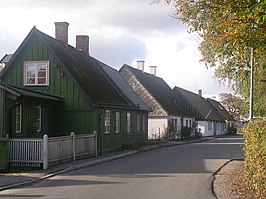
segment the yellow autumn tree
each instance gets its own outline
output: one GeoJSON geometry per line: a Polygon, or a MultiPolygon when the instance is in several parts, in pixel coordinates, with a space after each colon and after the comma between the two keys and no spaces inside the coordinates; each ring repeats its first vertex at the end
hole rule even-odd
{"type": "Polygon", "coordinates": [[[215,76],[222,81],[228,81],[230,85],[233,89],[244,97],[248,103],[250,78],[250,71],[251,49],[253,53],[254,63],[254,113],[258,116],[266,116],[266,59],[265,55],[266,51],[266,5],[265,1],[251,0],[226,0],[222,1],[218,0],[165,0],[169,3],[172,2],[175,7],[175,17],[184,23],[188,25],[190,32],[197,32],[202,39],[199,47],[202,57],[201,61],[208,67],[215,67],[215,76]]]}

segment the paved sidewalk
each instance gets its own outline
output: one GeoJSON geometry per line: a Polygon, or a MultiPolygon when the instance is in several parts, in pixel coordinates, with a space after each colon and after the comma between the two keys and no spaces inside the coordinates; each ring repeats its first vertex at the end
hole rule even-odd
{"type": "Polygon", "coordinates": [[[204,137],[199,139],[191,140],[173,141],[144,146],[137,150],[126,151],[114,152],[110,152],[100,156],[79,160],[58,165],[49,167],[47,170],[38,170],[14,171],[6,173],[0,173],[0,191],[8,189],[15,188],[28,185],[47,178],[64,173],[80,169],[105,162],[114,160],[129,156],[134,154],[151,150],[163,147],[167,147],[177,145],[192,143],[200,142],[214,139],[217,137],[204,137]]]}

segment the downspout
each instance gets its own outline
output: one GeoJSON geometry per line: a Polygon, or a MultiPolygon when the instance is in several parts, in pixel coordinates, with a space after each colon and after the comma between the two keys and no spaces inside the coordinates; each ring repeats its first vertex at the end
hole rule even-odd
{"type": "Polygon", "coordinates": [[[13,106],[9,109],[9,126],[8,133],[10,130],[10,134],[12,134],[12,113],[13,109],[14,109],[22,104],[23,103],[19,103],[13,106]]]}

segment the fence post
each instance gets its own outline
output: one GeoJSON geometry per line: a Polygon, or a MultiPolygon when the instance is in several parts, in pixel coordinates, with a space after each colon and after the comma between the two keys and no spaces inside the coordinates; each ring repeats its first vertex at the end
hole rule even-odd
{"type": "Polygon", "coordinates": [[[48,168],[48,135],[44,134],[46,135],[43,135],[43,168],[44,170],[48,168]]]}
{"type": "Polygon", "coordinates": [[[72,131],[70,135],[72,136],[72,145],[73,157],[73,161],[77,160],[76,159],[75,145],[75,133],[73,132],[72,131]]]}
{"type": "Polygon", "coordinates": [[[97,152],[98,154],[97,147],[97,132],[95,131],[93,131],[94,136],[95,134],[95,140],[94,138],[95,142],[95,157],[97,157],[97,152]]]}

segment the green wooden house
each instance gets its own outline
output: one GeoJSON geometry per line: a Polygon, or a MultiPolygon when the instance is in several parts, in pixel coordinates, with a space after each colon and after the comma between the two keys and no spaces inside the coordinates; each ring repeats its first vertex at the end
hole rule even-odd
{"type": "MultiPolygon", "coordinates": [[[[34,27],[32,29],[6,65],[0,76],[0,137],[4,137],[8,134],[12,138],[27,137],[39,137],[46,133],[49,137],[56,136],[69,135],[71,131],[79,134],[83,134],[97,132],[99,149],[106,150],[118,147],[124,144],[139,142],[147,140],[147,116],[149,109],[142,101],[135,96],[133,98],[128,90],[126,82],[116,82],[108,71],[110,67],[90,56],[88,51],[89,47],[89,37],[82,35],[76,37],[76,49],[68,44],[68,22],[59,22],[55,24],[55,39],[43,33],[34,27]],[[139,132],[142,136],[137,135],[139,132]]],[[[113,74],[118,73],[114,69],[113,74]]]]}

